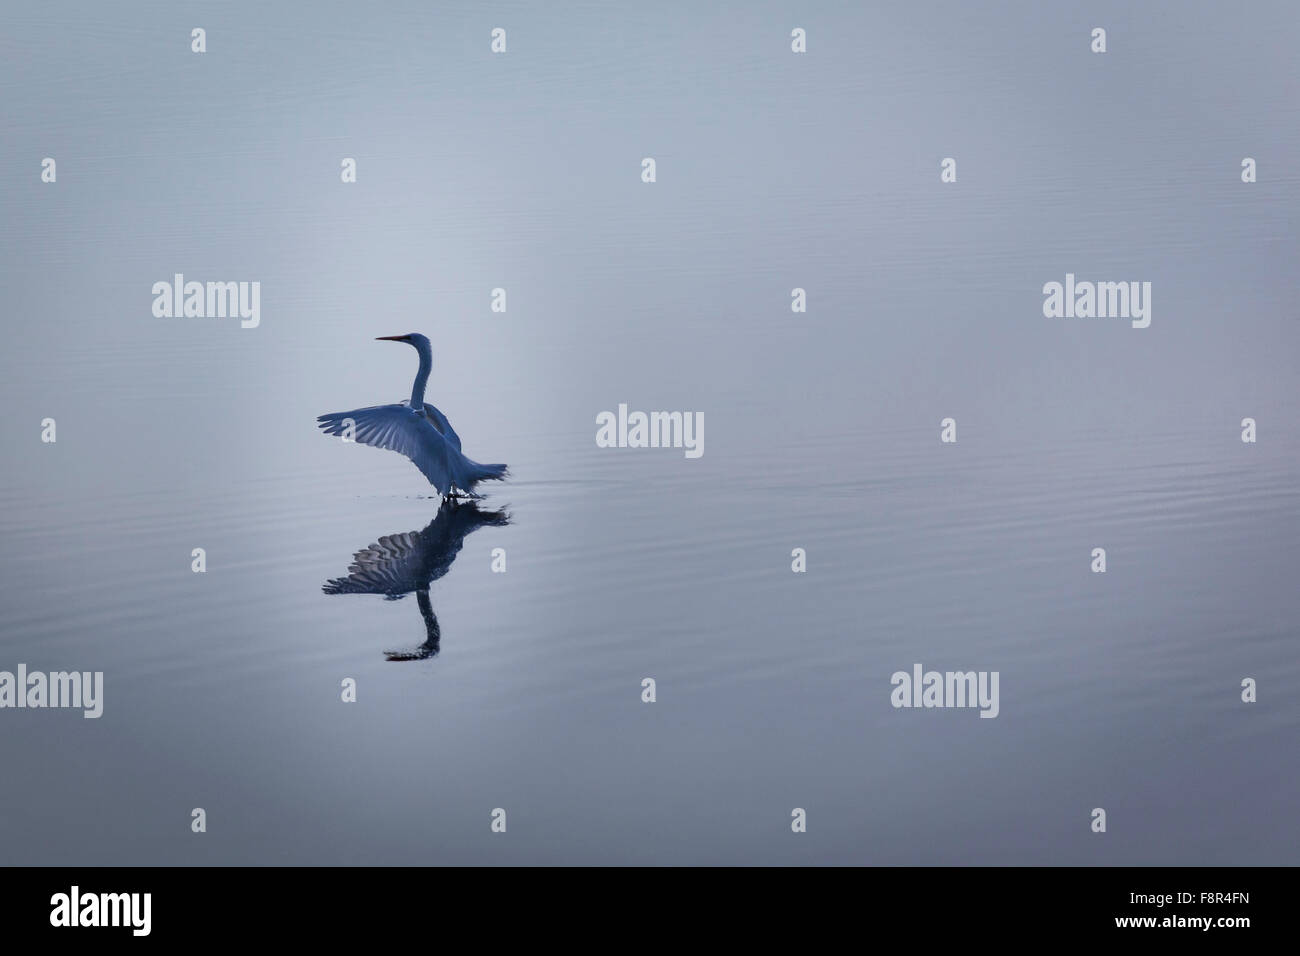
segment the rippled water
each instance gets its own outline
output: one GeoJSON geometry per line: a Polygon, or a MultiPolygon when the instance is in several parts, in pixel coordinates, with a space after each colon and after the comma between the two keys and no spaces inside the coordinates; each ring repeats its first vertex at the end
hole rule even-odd
{"type": "Polygon", "coordinates": [[[105,713],[0,710],[0,860],[11,863],[1296,863],[1300,510],[1295,307],[1295,20],[1281,4],[1229,25],[1204,8],[1108,14],[1114,51],[1103,65],[1076,53],[1082,21],[1026,4],[988,13],[886,14],[818,8],[806,61],[788,55],[788,13],[747,5],[704,17],[678,9],[624,16],[590,4],[543,15],[509,6],[510,59],[490,58],[482,16],[407,10],[340,35],[328,9],[233,5],[209,17],[210,53],[188,53],[189,20],[83,11],[74,30],[49,13],[6,11],[3,79],[34,93],[9,104],[0,182],[6,347],[0,359],[6,472],[0,482],[0,668],[104,670],[105,713]],[[401,399],[416,368],[411,349],[372,338],[417,329],[435,340],[430,399],[451,416],[472,458],[510,463],[513,480],[483,488],[511,521],[476,528],[428,590],[439,652],[396,662],[431,634],[417,595],[325,594],[361,550],[431,524],[439,508],[416,469],[393,454],[320,437],[316,414],[401,399]],[[1066,274],[1154,282],[1153,325],[1043,319],[1041,286],[1066,274]],[[150,286],[178,271],[198,280],[261,280],[263,325],[152,317],[150,286]],[[889,676],[917,662],[938,670],[999,670],[1001,714],[891,708],[889,676]],[[618,407],[703,411],[706,454],[596,447],[594,415],[618,407]],[[1103,132],[1073,137],[1069,115],[1104,116],[1103,132]],[[1268,175],[1244,187],[1235,167],[1254,152],[1268,175]],[[339,156],[360,157],[356,187],[337,183],[339,156]],[[937,184],[939,157],[962,163],[952,192],[937,184]],[[58,185],[38,182],[40,156],[59,157],[58,185]],[[659,157],[659,183],[639,183],[639,160],[659,157]],[[809,289],[809,313],[788,311],[793,286],[809,289]],[[487,309],[495,286],[510,290],[506,315],[487,309]],[[791,807],[808,809],[808,833],[790,833],[791,807]],[[1239,441],[1244,416],[1259,420],[1258,444],[1239,441]],[[958,444],[938,441],[944,417],[958,419],[958,444]],[[1245,676],[1259,680],[1259,703],[1239,701],[1245,676]],[[1107,548],[1107,574],[1089,572],[1092,548],[1107,548]],[[1096,806],[1110,814],[1104,837],[1087,828],[1096,806]],[[191,808],[207,810],[208,833],[190,833],[191,808]],[[508,833],[489,832],[494,807],[508,810],[508,833]],[[39,442],[42,418],[57,419],[58,442],[39,442]],[[807,549],[808,573],[790,573],[794,547],[807,549]],[[656,678],[658,702],[641,703],[642,678],[656,678]],[[344,678],[357,681],[357,703],[339,701],[344,678]]]}

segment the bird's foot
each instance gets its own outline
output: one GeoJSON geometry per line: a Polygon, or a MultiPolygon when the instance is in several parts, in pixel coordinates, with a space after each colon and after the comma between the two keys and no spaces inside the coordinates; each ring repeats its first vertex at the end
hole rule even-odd
{"type": "Polygon", "coordinates": [[[426,660],[437,655],[438,650],[422,646],[411,650],[388,650],[384,651],[386,662],[402,662],[426,660]]]}

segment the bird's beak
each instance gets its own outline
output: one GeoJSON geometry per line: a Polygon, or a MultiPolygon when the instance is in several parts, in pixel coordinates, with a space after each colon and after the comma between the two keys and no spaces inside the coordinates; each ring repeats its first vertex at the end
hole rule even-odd
{"type": "Polygon", "coordinates": [[[393,341],[404,341],[407,337],[403,335],[398,335],[396,336],[390,336],[376,337],[376,340],[393,341]]]}

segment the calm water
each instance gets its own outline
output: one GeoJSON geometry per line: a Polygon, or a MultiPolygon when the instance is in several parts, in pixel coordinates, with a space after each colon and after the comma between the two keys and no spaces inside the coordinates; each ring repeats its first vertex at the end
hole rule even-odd
{"type": "Polygon", "coordinates": [[[1297,864],[1300,456],[1295,288],[1300,22],[1290,4],[1257,4],[1238,23],[1198,4],[1142,11],[1106,4],[1087,17],[1026,4],[884,12],[827,4],[807,16],[761,3],[616,12],[602,4],[369,13],[350,7],[233,4],[199,15],[158,2],[130,14],[73,5],[0,14],[4,147],[0,152],[0,274],[6,347],[0,355],[0,669],[103,670],[104,717],[65,711],[0,710],[0,859],[7,863],[770,863],[1297,864]],[[510,521],[449,527],[416,468],[393,454],[320,437],[315,415],[404,398],[416,365],[412,349],[372,338],[412,330],[435,341],[430,399],[450,415],[474,459],[509,462],[514,480],[482,489],[510,521]],[[919,662],[932,669],[1000,671],[1000,714],[891,708],[889,675],[919,662]],[[1065,277],[1153,282],[1153,324],[1043,318],[1041,286],[1065,277]],[[595,414],[618,407],[703,411],[705,454],[595,447],[595,414]],[[262,322],[153,318],[151,285],[180,272],[197,281],[261,281],[262,322]],[[405,532],[429,594],[334,593],[359,551],[405,532]],[[1092,20],[1109,28],[1111,53],[1087,52],[1092,20]],[[488,53],[489,29],[509,30],[508,55],[488,53]],[[808,29],[809,54],[789,53],[791,27],[808,29]],[[1239,182],[1241,157],[1258,158],[1260,182],[1239,182]],[[209,53],[189,53],[189,29],[206,27],[209,53]],[[958,158],[958,183],[938,183],[942,157],[958,158]],[[957,418],[958,444],[939,443],[939,420],[957,418]],[[358,183],[338,182],[343,156],[358,158],[358,183]],[[641,157],[658,159],[658,183],[639,182],[641,157]],[[808,833],[790,833],[791,807],[808,809],[808,833]],[[1258,679],[1259,703],[1240,702],[1242,677],[1258,679]],[[808,313],[790,313],[792,287],[808,289],[808,313]],[[57,158],[57,184],[39,182],[42,157],[57,158]],[[1245,416],[1259,421],[1258,444],[1239,441],[1245,416]],[[208,833],[190,833],[191,808],[207,810],[208,833]],[[505,315],[487,308],[494,287],[509,290],[505,315]],[[1106,835],[1088,832],[1096,806],[1109,812],[1106,835]],[[494,807],[508,811],[506,835],[488,831],[494,807]],[[807,549],[808,573],[790,573],[794,547],[807,549]],[[642,678],[657,679],[658,702],[640,702],[642,678]],[[57,443],[39,441],[44,417],[57,419],[57,443]],[[339,701],[344,678],[357,681],[357,703],[339,701]],[[1088,571],[1100,545],[1109,571],[1088,571]]]}

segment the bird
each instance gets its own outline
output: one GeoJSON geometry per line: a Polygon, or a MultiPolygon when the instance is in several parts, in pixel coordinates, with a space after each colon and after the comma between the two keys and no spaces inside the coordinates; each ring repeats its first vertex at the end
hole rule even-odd
{"type": "Polygon", "coordinates": [[[506,526],[512,519],[506,510],[488,510],[479,508],[476,503],[445,499],[433,520],[423,530],[382,536],[374,543],[356,552],[346,576],[328,580],[322,587],[324,594],[383,594],[386,600],[397,600],[414,590],[425,627],[426,639],[419,648],[409,651],[385,651],[388,661],[425,660],[439,653],[441,632],[430,601],[429,591],[431,583],[446,575],[461,550],[466,536],[482,526],[506,526]]]}
{"type": "Polygon", "coordinates": [[[317,418],[318,427],[327,435],[341,435],[361,443],[397,452],[409,458],[443,497],[481,498],[473,489],[479,481],[504,479],[509,475],[506,464],[481,464],[466,457],[461,450],[461,440],[444,413],[423,399],[432,366],[431,341],[423,334],[413,332],[402,335],[376,337],[378,341],[404,342],[417,349],[419,364],[409,401],[322,415],[317,418]]]}

